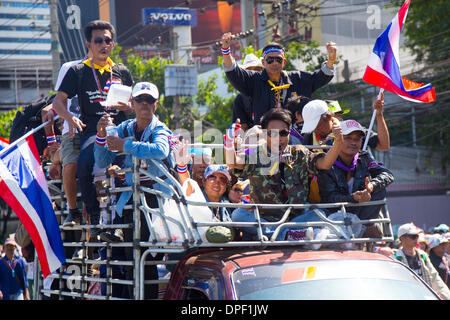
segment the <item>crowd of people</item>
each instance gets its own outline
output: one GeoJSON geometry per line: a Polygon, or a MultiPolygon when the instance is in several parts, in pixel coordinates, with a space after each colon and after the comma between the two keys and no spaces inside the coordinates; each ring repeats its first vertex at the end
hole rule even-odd
{"type": "MultiPolygon", "coordinates": [[[[312,100],[312,93],[330,82],[335,73],[334,64],[337,59],[337,45],[332,42],[326,44],[328,58],[316,72],[283,71],[286,61],[284,47],[276,42],[264,46],[262,59],[250,54],[245,57],[242,67],[236,63],[229,50],[234,36],[228,32],[222,36],[223,67],[228,81],[240,92],[235,101],[232,124],[224,136],[225,164],[213,164],[212,149],[190,145],[188,141],[175,138],[172,131],[154,114],[158,106],[159,90],[153,83],[147,81],[134,83],[131,73],[124,65],[115,63],[110,57],[114,44],[115,29],[109,22],[97,20],[87,24],[84,31],[88,53],[83,59],[66,63],[61,68],[55,89],[57,94],[52,104],[42,111],[43,121],[50,121],[46,128],[49,155],[53,161],[48,174],[52,178],[61,177],[66,195],[69,213],[62,224],[67,227],[88,223],[94,226],[89,233],[90,241],[133,241],[132,229],[105,231],[98,227],[101,222],[101,201],[99,195],[103,185],[101,177],[107,173],[115,178],[116,186],[130,186],[133,182],[133,174],[122,170],[132,168],[132,157],[140,158],[150,174],[171,183],[159,168],[146,160],[156,161],[174,175],[181,185],[186,184],[186,197],[200,190],[205,201],[219,203],[303,204],[345,202],[355,204],[385,199],[386,187],[394,181],[393,173],[374,158],[368,150],[362,150],[367,135],[369,146],[381,151],[390,150],[389,134],[383,115],[384,96],[380,95],[372,106],[376,110],[377,134],[369,132],[357,121],[343,118],[347,112],[341,110],[338,101],[312,100]],[[132,87],[130,102],[106,107],[105,102],[110,88],[114,83],[132,87]],[[61,143],[56,140],[54,118],[58,114],[64,121],[61,143]],[[81,191],[82,207],[77,202],[77,190],[81,191]],[[112,126],[114,134],[108,131],[112,126]]],[[[210,208],[215,221],[256,222],[255,213],[246,208],[210,208]]],[[[340,209],[315,209],[293,209],[288,216],[288,222],[320,221],[321,216],[333,217],[340,209]]],[[[114,223],[133,223],[133,211],[125,207],[133,201],[131,190],[119,194],[115,206],[114,223]]],[[[286,227],[277,234],[276,240],[314,239],[319,236],[323,228],[286,227]]],[[[379,217],[381,205],[362,206],[352,205],[345,209],[352,220],[371,220],[379,217]]],[[[209,237],[209,241],[254,240],[257,233],[256,227],[242,227],[223,237],[209,237]]],[[[383,233],[378,224],[369,221],[354,230],[356,237],[381,238],[383,233]]],[[[264,208],[259,211],[262,222],[278,222],[285,213],[281,210],[264,208]]],[[[170,195],[172,191],[163,184],[141,174],[140,184],[170,195]]],[[[149,240],[149,227],[143,214],[141,220],[141,240],[149,240]]],[[[159,207],[156,195],[146,194],[145,199],[149,208],[159,207]]],[[[157,270],[155,265],[146,265],[145,278],[154,278],[157,270]]],[[[145,298],[154,298],[158,295],[153,286],[145,286],[145,298]]],[[[274,235],[276,227],[264,227],[263,234],[267,240],[274,235]]],[[[133,257],[133,248],[126,248],[122,255],[129,260],[133,257]]],[[[430,253],[430,262],[443,255],[434,251],[430,253]]],[[[124,274],[125,279],[132,279],[132,269],[128,267],[124,274]]],[[[9,272],[0,263],[0,275],[9,272]]],[[[148,255],[148,260],[159,258],[148,255]]],[[[74,259],[80,254],[74,251],[74,259]]]]}

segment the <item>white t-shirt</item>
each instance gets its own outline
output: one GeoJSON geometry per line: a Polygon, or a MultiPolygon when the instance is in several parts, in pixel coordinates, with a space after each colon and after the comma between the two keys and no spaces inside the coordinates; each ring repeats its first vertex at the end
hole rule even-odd
{"type": "MultiPolygon", "coordinates": [[[[63,64],[60,68],[55,87],[55,91],[58,91],[59,87],[67,72],[71,67],[76,65],[82,62],[82,60],[76,60],[74,61],[70,61],[63,64]]],[[[68,99],[67,104],[67,110],[73,115],[78,118],[80,117],[80,107],[78,102],[78,98],[79,97],[75,96],[71,99],[68,99]]],[[[69,131],[69,127],[67,121],[64,121],[63,126],[62,135],[63,135],[69,131]]]]}

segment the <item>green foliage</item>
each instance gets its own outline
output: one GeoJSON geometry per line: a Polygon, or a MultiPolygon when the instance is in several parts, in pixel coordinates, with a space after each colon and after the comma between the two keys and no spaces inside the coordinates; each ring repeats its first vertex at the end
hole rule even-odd
{"type": "Polygon", "coordinates": [[[10,132],[12,124],[18,110],[22,110],[24,108],[18,107],[20,108],[0,113],[0,136],[4,138],[9,139],[10,132]]]}

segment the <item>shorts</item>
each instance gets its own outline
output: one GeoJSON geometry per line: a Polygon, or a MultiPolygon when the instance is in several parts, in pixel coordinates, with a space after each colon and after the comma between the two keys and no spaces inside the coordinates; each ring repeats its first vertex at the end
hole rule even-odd
{"type": "Polygon", "coordinates": [[[80,152],[80,134],[76,133],[73,139],[69,138],[68,133],[66,133],[62,136],[61,141],[60,155],[62,166],[63,167],[68,164],[73,163],[77,163],[79,154],[80,152]]]}

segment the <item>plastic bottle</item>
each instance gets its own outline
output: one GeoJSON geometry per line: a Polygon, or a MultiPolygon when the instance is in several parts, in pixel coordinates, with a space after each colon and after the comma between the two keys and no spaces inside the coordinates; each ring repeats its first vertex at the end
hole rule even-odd
{"type": "MultiPolygon", "coordinates": [[[[107,127],[106,128],[105,127],[107,136],[114,136],[118,137],[118,135],[117,126],[113,123],[111,119],[109,119],[109,123],[107,127]]],[[[107,145],[108,150],[112,151],[117,152],[117,150],[110,150],[107,145]]]]}

